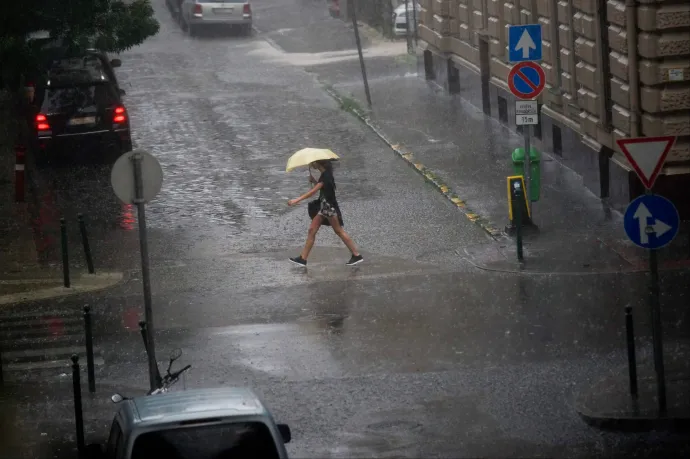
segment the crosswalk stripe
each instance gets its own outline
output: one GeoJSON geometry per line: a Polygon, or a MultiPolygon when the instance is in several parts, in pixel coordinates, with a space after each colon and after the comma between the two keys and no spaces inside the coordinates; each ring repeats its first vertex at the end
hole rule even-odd
{"type": "MultiPolygon", "coordinates": [[[[25,313],[0,318],[0,350],[2,357],[3,372],[16,374],[20,378],[42,378],[50,373],[61,374],[70,371],[70,358],[74,353],[79,356],[82,369],[86,368],[85,334],[82,315],[74,312],[57,311],[25,313]]],[[[94,347],[94,365],[100,366],[105,364],[101,348],[94,347]]]]}
{"type": "Polygon", "coordinates": [[[0,323],[5,323],[19,321],[28,319],[29,320],[35,320],[51,318],[76,318],[82,316],[72,312],[74,311],[69,312],[57,310],[47,311],[42,310],[40,311],[32,311],[12,313],[12,315],[0,316],[0,323]]]}
{"type": "MultiPolygon", "coordinates": [[[[58,347],[38,349],[31,349],[15,351],[5,352],[2,355],[3,361],[12,362],[21,361],[19,360],[28,361],[45,360],[61,358],[68,359],[74,354],[81,356],[86,354],[85,346],[70,346],[68,347],[58,347]]],[[[98,354],[101,352],[99,347],[94,347],[94,355],[98,354]]]]}
{"type": "Polygon", "coordinates": [[[63,336],[67,335],[72,336],[80,335],[84,334],[84,328],[80,326],[64,326],[61,325],[53,327],[29,328],[5,330],[5,339],[10,338],[33,336],[39,337],[56,336],[63,336]]]}
{"type": "MultiPolygon", "coordinates": [[[[70,362],[67,360],[54,360],[50,361],[30,362],[12,363],[3,365],[3,368],[8,371],[23,371],[38,370],[55,369],[59,368],[68,370],[70,367],[70,362]]],[[[100,357],[94,357],[94,366],[101,366],[105,364],[104,359],[100,357]]],[[[85,362],[81,366],[83,371],[86,367],[85,362]]]]}
{"type": "Polygon", "coordinates": [[[10,329],[20,327],[37,328],[48,327],[55,323],[59,322],[65,325],[70,325],[74,326],[83,325],[84,321],[82,317],[74,317],[44,316],[40,321],[35,319],[33,320],[22,318],[22,320],[8,321],[0,318],[0,330],[10,329]]]}

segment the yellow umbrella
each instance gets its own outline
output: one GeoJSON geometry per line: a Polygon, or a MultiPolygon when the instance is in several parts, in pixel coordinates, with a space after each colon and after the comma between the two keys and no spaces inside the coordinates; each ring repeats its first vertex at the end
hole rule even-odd
{"type": "Polygon", "coordinates": [[[336,154],[329,149],[308,148],[304,148],[293,154],[289,159],[287,163],[286,172],[289,172],[299,167],[307,166],[313,162],[321,160],[338,160],[339,158],[336,154]]]}

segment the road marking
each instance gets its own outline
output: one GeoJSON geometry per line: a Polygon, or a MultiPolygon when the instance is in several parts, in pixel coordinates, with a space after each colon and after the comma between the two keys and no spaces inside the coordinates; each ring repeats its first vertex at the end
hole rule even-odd
{"type": "MultiPolygon", "coordinates": [[[[31,316],[27,313],[11,316],[0,317],[0,346],[3,350],[1,355],[3,371],[7,374],[15,373],[14,377],[18,379],[26,379],[27,372],[44,371],[39,374],[30,373],[29,378],[41,379],[46,375],[45,370],[61,369],[56,375],[63,373],[69,369],[71,355],[78,354],[85,363],[85,334],[83,324],[83,317],[81,313],[75,312],[65,316],[64,312],[56,312],[52,311],[48,313],[38,311],[31,316]]],[[[94,347],[94,363],[99,366],[105,364],[100,347],[94,347]]]]}
{"type": "MultiPolygon", "coordinates": [[[[70,355],[76,354],[81,357],[86,354],[85,346],[67,346],[65,347],[60,347],[41,349],[29,349],[10,351],[4,351],[2,355],[3,360],[12,363],[19,360],[27,360],[39,357],[44,357],[43,359],[39,359],[40,361],[51,360],[55,360],[60,357],[64,357],[65,360],[69,360],[70,355]]],[[[94,354],[97,354],[101,352],[100,348],[94,346],[94,354]]]]}
{"type": "MultiPolygon", "coordinates": [[[[14,363],[4,364],[3,366],[6,371],[11,372],[15,372],[37,370],[44,370],[61,368],[67,370],[71,370],[71,364],[68,358],[64,360],[44,361],[30,362],[14,363]]],[[[105,364],[103,357],[94,357],[94,366],[101,366],[105,364]]],[[[85,364],[82,369],[85,370],[85,364]]]]}

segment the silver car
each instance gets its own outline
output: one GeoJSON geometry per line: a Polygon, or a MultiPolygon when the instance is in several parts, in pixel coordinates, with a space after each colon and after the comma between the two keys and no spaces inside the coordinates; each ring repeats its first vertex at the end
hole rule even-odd
{"type": "Polygon", "coordinates": [[[194,35],[201,29],[209,27],[227,26],[240,27],[243,33],[247,35],[251,33],[252,23],[252,12],[250,3],[246,1],[229,0],[225,1],[221,0],[183,0],[180,9],[182,22],[186,25],[189,34],[194,35]]]}

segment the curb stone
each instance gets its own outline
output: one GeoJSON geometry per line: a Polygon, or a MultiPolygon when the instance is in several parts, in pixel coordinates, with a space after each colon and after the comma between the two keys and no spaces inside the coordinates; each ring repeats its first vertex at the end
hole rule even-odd
{"type": "Polygon", "coordinates": [[[22,292],[4,294],[0,294],[0,307],[5,306],[13,306],[22,303],[34,301],[43,301],[61,297],[74,296],[87,293],[101,292],[117,286],[128,281],[129,277],[126,272],[104,272],[95,274],[83,274],[72,277],[72,284],[70,288],[66,288],[62,285],[62,279],[27,279],[15,281],[4,281],[16,285],[22,284],[29,285],[45,285],[45,287],[22,292]]]}
{"type": "MultiPolygon", "coordinates": [[[[487,219],[481,216],[474,211],[448,186],[442,182],[440,178],[425,166],[415,160],[413,153],[403,146],[395,143],[387,137],[376,123],[371,117],[362,111],[353,107],[345,109],[350,112],[366,125],[401,158],[412,168],[418,172],[424,179],[441,193],[444,197],[455,205],[470,221],[478,226],[482,229],[491,237],[495,240],[500,240],[508,238],[504,231],[498,228],[487,219]]],[[[341,95],[331,87],[325,86],[325,91],[343,107],[345,101],[341,95]]]]}

